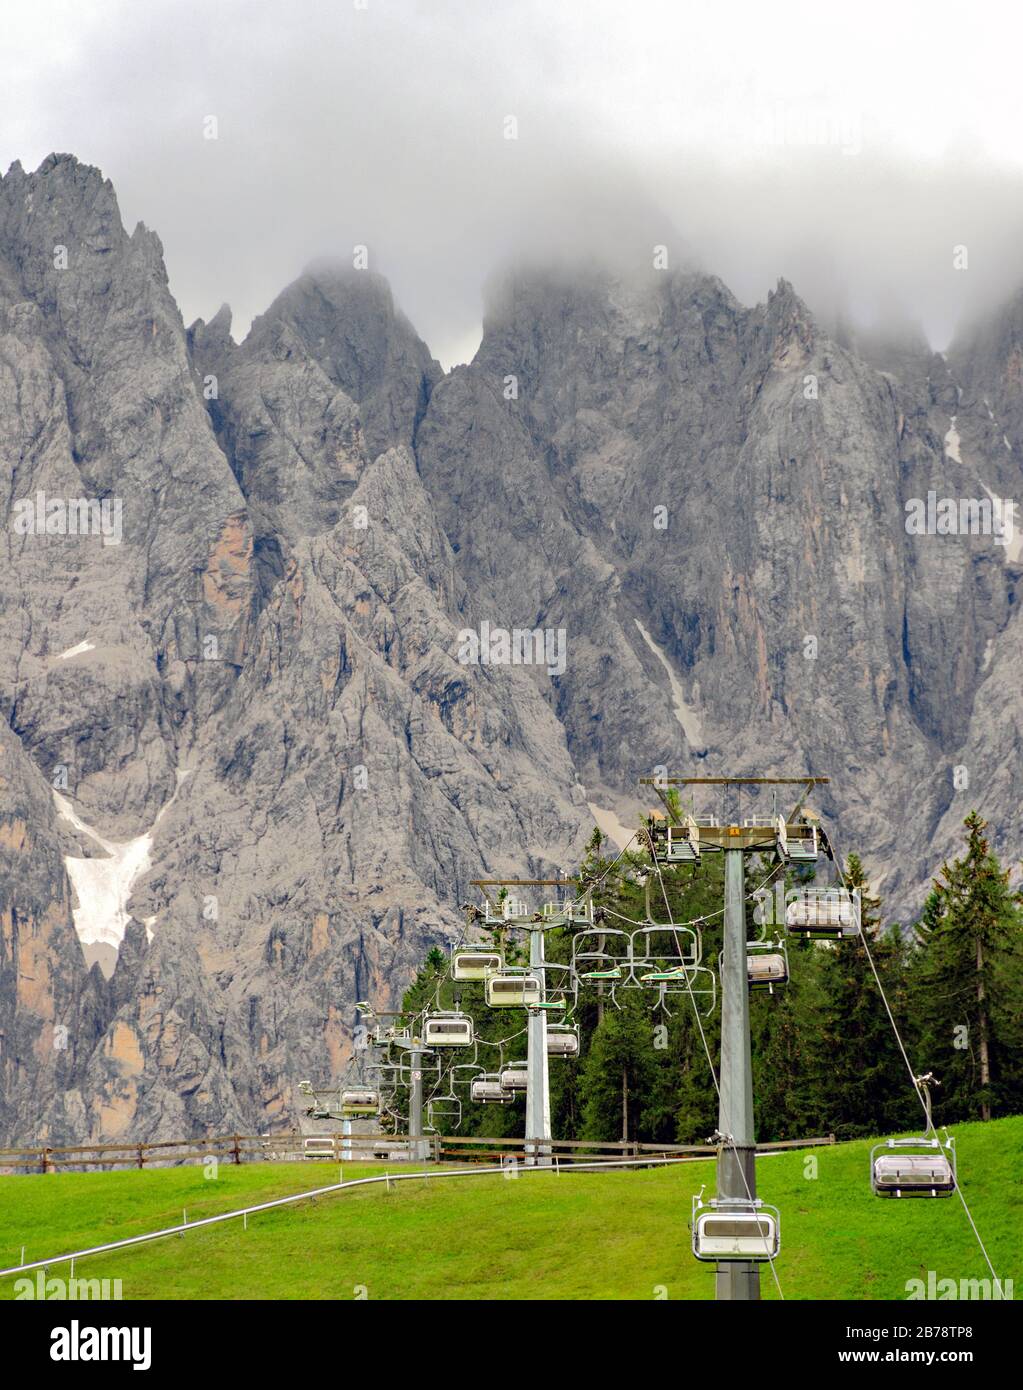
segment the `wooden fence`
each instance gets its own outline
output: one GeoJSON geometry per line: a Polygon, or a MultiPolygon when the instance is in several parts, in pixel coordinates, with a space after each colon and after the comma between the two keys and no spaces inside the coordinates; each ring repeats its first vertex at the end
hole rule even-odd
{"type": "MultiPolygon", "coordinates": [[[[0,1173],[24,1170],[46,1173],[67,1169],[146,1167],[189,1163],[220,1162],[314,1160],[339,1163],[421,1161],[491,1162],[495,1159],[523,1161],[528,1157],[525,1140],[518,1138],[473,1137],[431,1134],[414,1143],[405,1135],[347,1135],[338,1132],[319,1135],[288,1134],[253,1136],[229,1135],[148,1143],[99,1144],[61,1147],[30,1146],[0,1150],[0,1173]]],[[[714,1157],[717,1151],[712,1145],[663,1145],[619,1141],[609,1142],[552,1140],[542,1146],[563,1164],[600,1158],[629,1158],[690,1156],[694,1159],[714,1157]]],[[[827,1146],[836,1142],[833,1135],[757,1145],[759,1152],[827,1146]]]]}

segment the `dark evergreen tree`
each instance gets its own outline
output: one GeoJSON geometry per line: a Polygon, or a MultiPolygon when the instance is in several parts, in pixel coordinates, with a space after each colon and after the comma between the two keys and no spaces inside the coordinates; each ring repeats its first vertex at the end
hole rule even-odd
{"type": "Polygon", "coordinates": [[[912,992],[919,1055],[942,1083],[935,1102],[935,1115],[947,1120],[972,1116],[984,1119],[1019,1108],[1023,1095],[1020,1072],[1021,998],[1023,983],[1023,902],[989,848],[985,823],[975,811],[965,819],[966,851],[962,858],[943,865],[916,931],[918,945],[913,966],[912,992]]]}

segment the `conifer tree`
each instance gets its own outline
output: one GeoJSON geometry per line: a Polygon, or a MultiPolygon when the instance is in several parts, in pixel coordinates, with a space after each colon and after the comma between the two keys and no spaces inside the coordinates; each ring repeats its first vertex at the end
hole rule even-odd
{"type": "Polygon", "coordinates": [[[1013,889],[985,837],[986,823],[974,810],[965,820],[966,850],[962,858],[943,864],[916,931],[918,946],[914,962],[913,997],[918,1025],[919,1053],[941,1081],[935,1111],[950,1119],[974,1114],[985,1120],[1018,1106],[1023,1092],[1019,1069],[1021,991],[1023,987],[1023,898],[1013,889]]]}

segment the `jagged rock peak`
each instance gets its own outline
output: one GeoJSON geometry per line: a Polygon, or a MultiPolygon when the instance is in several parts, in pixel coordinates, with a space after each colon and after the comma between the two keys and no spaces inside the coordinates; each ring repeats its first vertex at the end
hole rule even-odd
{"type": "Polygon", "coordinates": [[[363,426],[373,456],[396,444],[410,444],[433,387],[443,376],[442,369],[405,315],[396,307],[388,280],[377,273],[334,262],[315,263],[279,295],[264,314],[256,318],[239,352],[242,361],[290,360],[298,355],[316,363],[329,379],[362,408],[363,426]]]}

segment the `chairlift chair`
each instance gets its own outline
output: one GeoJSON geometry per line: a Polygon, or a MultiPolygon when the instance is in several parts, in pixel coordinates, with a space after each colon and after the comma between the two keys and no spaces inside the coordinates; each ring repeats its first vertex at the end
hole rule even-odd
{"type": "Polygon", "coordinates": [[[605,980],[621,980],[628,971],[631,949],[631,935],[617,928],[597,928],[578,933],[572,940],[572,967],[580,980],[594,981],[605,980]]]}
{"type": "Polygon", "coordinates": [[[506,967],[487,976],[485,988],[487,1006],[493,1008],[537,1006],[541,1003],[543,991],[540,975],[531,974],[526,967],[506,967]]]}
{"type": "Polygon", "coordinates": [[[473,1019],[469,1016],[458,1012],[445,1012],[428,1015],[424,1022],[423,1044],[427,1048],[455,1048],[472,1046],[474,1041],[473,1019]]]}
{"type": "Polygon", "coordinates": [[[940,1198],[951,1197],[957,1182],[954,1140],[946,1135],[945,1139],[921,1137],[888,1139],[871,1150],[871,1185],[875,1196],[891,1198],[911,1197],[940,1198]]]}
{"type": "Polygon", "coordinates": [[[859,889],[849,890],[843,887],[808,887],[790,890],[786,911],[786,925],[789,933],[809,938],[832,939],[859,935],[861,929],[861,898],[859,889]]]}
{"type": "Polygon", "coordinates": [[[506,1094],[524,1093],[528,1088],[528,1064],[525,1060],[510,1063],[501,1068],[499,1075],[500,1079],[500,1085],[506,1094]]]}
{"type": "Polygon", "coordinates": [[[701,1017],[709,1017],[714,1013],[717,1003],[717,976],[713,969],[702,965],[693,967],[684,966],[670,972],[663,972],[667,978],[659,980],[648,979],[646,987],[655,987],[658,991],[658,997],[653,1007],[658,1008],[669,1018],[675,1016],[666,1001],[669,996],[684,995],[696,1008],[701,1017]],[[696,1001],[702,998],[709,1000],[704,1008],[700,1008],[696,1001]]]}
{"type": "Polygon", "coordinates": [[[344,1118],[375,1116],[379,1113],[380,1105],[379,1093],[376,1089],[366,1088],[354,1088],[349,1090],[344,1090],[341,1094],[341,1113],[344,1118]]]}
{"type": "Polygon", "coordinates": [[[484,981],[490,972],[500,970],[503,965],[503,958],[500,952],[483,948],[479,946],[463,946],[456,948],[452,955],[451,966],[452,979],[456,981],[484,981]]]}
{"type": "Polygon", "coordinates": [[[655,976],[647,972],[674,971],[700,964],[701,942],[697,932],[688,926],[648,923],[630,934],[629,974],[632,982],[638,984],[652,980],[655,976]]]}
{"type": "Polygon", "coordinates": [[[766,990],[773,994],[774,986],[788,984],[789,974],[787,951],[784,942],[768,942],[747,942],[747,970],[749,987],[754,990],[766,990]]]}
{"type": "Polygon", "coordinates": [[[499,1073],[483,1073],[472,1080],[470,1087],[470,1100],[476,1103],[491,1104],[507,1104],[509,1099],[509,1092],[502,1087],[499,1073]]]}
{"type": "Polygon", "coordinates": [[[437,1119],[448,1119],[454,1121],[452,1128],[458,1129],[460,1125],[462,1116],[462,1104],[459,1097],[452,1093],[448,1095],[430,1097],[427,1101],[426,1112],[426,1129],[435,1130],[437,1119]]]}
{"type": "Polygon", "coordinates": [[[780,1217],[776,1207],[766,1205],[760,1200],[717,1198],[704,1202],[699,1194],[693,1197],[691,1228],[693,1253],[698,1260],[716,1262],[741,1261],[764,1262],[776,1258],[780,1249],[780,1217]]]}
{"type": "Polygon", "coordinates": [[[552,1057],[573,1057],[579,1055],[580,1043],[578,1027],[564,1023],[552,1023],[547,1026],[546,1038],[548,1055],[552,1057]]]}

